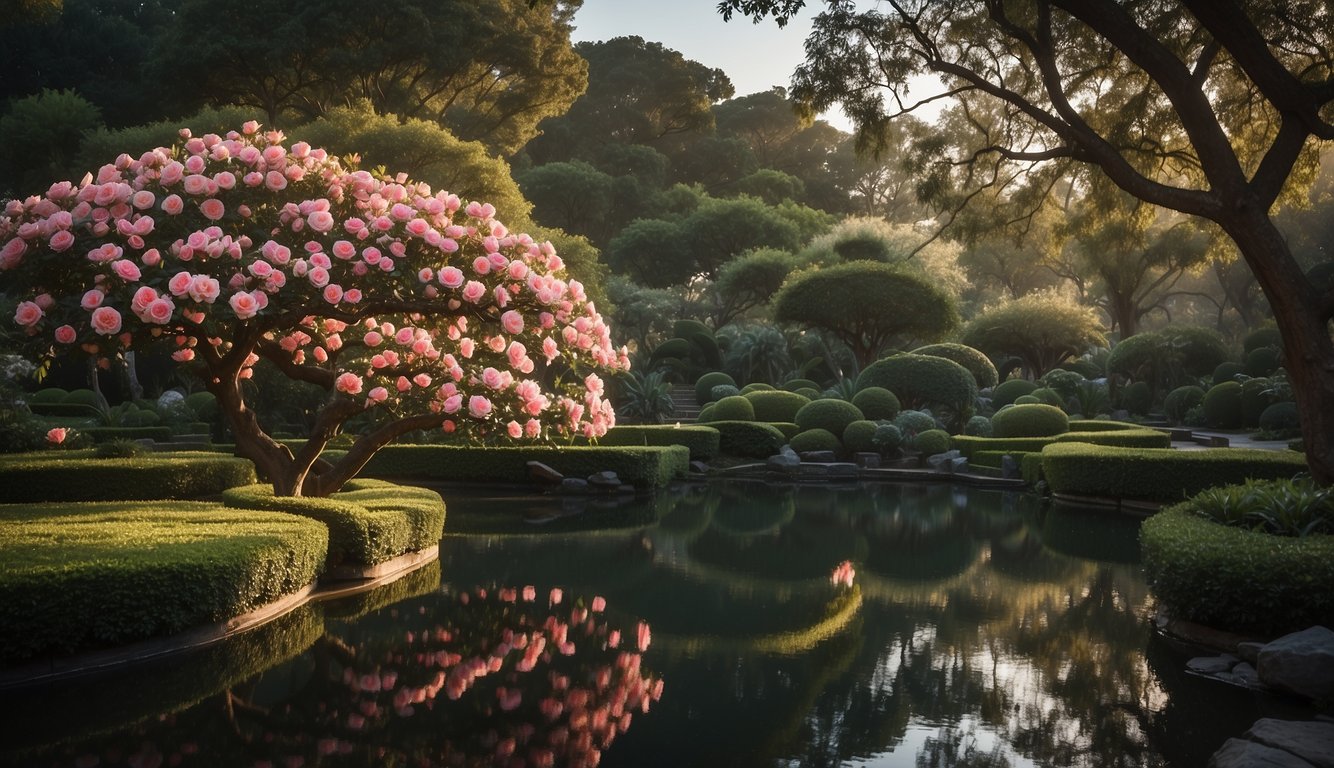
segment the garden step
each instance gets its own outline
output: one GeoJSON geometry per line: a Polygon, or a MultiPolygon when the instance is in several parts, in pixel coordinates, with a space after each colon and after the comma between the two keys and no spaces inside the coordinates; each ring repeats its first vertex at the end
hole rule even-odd
{"type": "Polygon", "coordinates": [[[696,421],[701,409],[696,402],[694,388],[689,386],[673,386],[668,395],[674,404],[674,411],[668,420],[684,422],[696,421]]]}

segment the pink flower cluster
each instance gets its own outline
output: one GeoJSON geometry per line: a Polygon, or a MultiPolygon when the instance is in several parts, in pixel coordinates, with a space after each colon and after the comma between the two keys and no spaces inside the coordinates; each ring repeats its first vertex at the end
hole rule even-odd
{"type": "Polygon", "coordinates": [[[615,422],[596,372],[628,368],[625,351],[612,348],[609,329],[577,280],[570,279],[552,245],[508,230],[491,206],[407,181],[344,167],[324,151],[248,125],[241,132],[197,136],[182,130],[182,144],[116,160],[78,183],[54,183],[45,194],[7,202],[0,218],[0,270],[33,289],[17,306],[13,320],[39,347],[75,348],[104,357],[146,345],[168,344],[176,361],[203,365],[210,376],[245,377],[261,356],[327,371],[332,390],[374,407],[439,414],[444,430],[488,440],[533,439],[571,433],[599,437],[615,422]],[[587,374],[551,391],[540,385],[550,364],[587,374]]]}
{"type": "Polygon", "coordinates": [[[850,588],[854,585],[855,571],[850,561],[843,561],[831,572],[831,582],[836,586],[841,585],[850,588]]]}

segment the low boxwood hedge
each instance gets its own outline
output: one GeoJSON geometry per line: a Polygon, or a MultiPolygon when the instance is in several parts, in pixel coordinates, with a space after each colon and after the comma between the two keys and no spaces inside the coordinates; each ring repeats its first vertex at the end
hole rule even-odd
{"type": "Polygon", "coordinates": [[[1032,437],[1045,437],[1058,435],[1069,431],[1069,418],[1059,407],[1047,404],[1031,404],[1029,405],[1014,405],[998,412],[992,418],[992,435],[997,438],[1032,437]]]}
{"type": "Polygon", "coordinates": [[[1002,465],[1003,457],[1007,455],[1011,456],[1017,464],[1021,464],[1028,455],[1040,456],[1040,452],[993,450],[974,451],[969,457],[970,466],[1000,469],[1002,465]]]}
{"type": "Polygon", "coordinates": [[[951,438],[952,447],[959,450],[961,454],[971,458],[977,451],[1022,452],[1041,452],[1046,445],[1073,442],[1133,448],[1165,449],[1170,447],[1170,435],[1151,428],[1131,427],[1124,429],[1099,429],[1074,431],[1074,425],[1091,422],[1073,421],[1072,431],[1048,437],[1036,437],[992,438],[956,435],[951,438]]]}
{"type": "Polygon", "coordinates": [[[847,401],[830,398],[822,398],[806,404],[797,412],[793,421],[804,431],[815,429],[824,429],[838,438],[850,423],[865,419],[864,415],[858,407],[847,401]]]}
{"type": "Polygon", "coordinates": [[[437,543],[441,539],[446,507],[435,491],[368,480],[350,482],[343,491],[324,498],[274,496],[272,487],[266,484],[254,484],[227,490],[222,494],[223,503],[234,508],[284,512],[320,521],[329,528],[328,566],[371,566],[409,552],[421,550],[437,543]]]}
{"type": "Polygon", "coordinates": [[[1334,626],[1334,593],[1328,586],[1334,583],[1334,536],[1314,535],[1299,538],[1279,536],[1228,526],[1197,516],[1190,500],[1159,512],[1142,524],[1140,534],[1142,557],[1147,579],[1157,597],[1177,617],[1215,627],[1270,636],[1318,625],[1334,626]]]}
{"type": "Polygon", "coordinates": [[[362,470],[361,477],[404,478],[444,481],[510,483],[528,483],[527,461],[539,461],[568,477],[582,478],[604,470],[615,471],[622,481],[640,488],[656,488],[685,477],[689,463],[689,450],[682,446],[615,447],[603,446],[518,446],[482,447],[451,445],[390,445],[378,451],[362,470]]]}
{"type": "Polygon", "coordinates": [[[805,429],[790,439],[790,446],[794,452],[801,453],[828,451],[837,453],[842,451],[842,443],[838,436],[826,429],[818,428],[805,429]]]}
{"type": "Polygon", "coordinates": [[[150,439],[159,442],[170,442],[173,435],[171,428],[166,426],[135,426],[133,427],[100,427],[84,428],[79,431],[86,433],[96,442],[106,442],[123,439],[130,440],[150,439]]]}
{"type": "Polygon", "coordinates": [[[718,430],[711,425],[628,425],[611,428],[599,441],[600,446],[658,446],[679,445],[684,446],[689,450],[690,460],[709,461],[719,454],[720,440],[718,430]]]}
{"type": "Polygon", "coordinates": [[[1043,472],[1052,491],[1059,493],[1168,502],[1181,500],[1210,487],[1237,483],[1246,479],[1283,479],[1307,471],[1305,457],[1294,452],[1231,448],[1182,451],[1171,449],[1142,449],[1080,443],[1057,443],[1042,449],[1043,472]]]}
{"type": "Polygon", "coordinates": [[[766,422],[793,422],[798,411],[812,401],[804,396],[789,391],[758,390],[743,394],[752,403],[754,420],[766,422]]]}
{"type": "Polygon", "coordinates": [[[255,471],[250,461],[209,452],[183,452],[168,454],[152,454],[127,458],[94,458],[92,451],[46,451],[0,456],[0,503],[113,500],[186,499],[216,495],[226,489],[256,482],[255,471]]]}
{"type": "Polygon", "coordinates": [[[744,458],[765,458],[777,454],[783,445],[789,440],[778,426],[761,422],[733,421],[712,422],[710,426],[718,430],[720,434],[720,450],[723,455],[744,458]]]}
{"type": "Polygon", "coordinates": [[[48,656],[123,644],[231,619],[300,589],[316,580],[325,560],[329,533],[321,523],[286,514],[230,509],[215,503],[174,501],[15,505],[0,508],[0,663],[13,664],[48,656]]]}

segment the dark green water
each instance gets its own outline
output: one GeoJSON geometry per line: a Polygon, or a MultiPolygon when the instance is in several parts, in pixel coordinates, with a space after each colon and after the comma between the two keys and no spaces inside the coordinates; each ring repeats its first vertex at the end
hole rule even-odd
{"type": "Polygon", "coordinates": [[[1260,715],[1282,712],[1282,703],[1182,674],[1184,660],[1150,634],[1151,599],[1137,566],[1137,521],[1096,512],[1041,508],[1031,496],[930,486],[771,487],[753,482],[698,486],[621,506],[446,492],[450,510],[440,561],[372,594],[314,604],[209,650],[96,677],[0,693],[0,765],[271,766],[600,764],[606,766],[1200,766],[1227,737],[1239,735],[1260,715]],[[542,655],[515,648],[490,672],[464,684],[459,671],[539,635],[551,641],[542,655]],[[828,574],[845,559],[857,568],[854,590],[833,586],[828,574]],[[651,626],[651,644],[639,654],[639,622],[651,626]],[[595,597],[605,598],[606,611],[589,613],[595,597]],[[551,589],[563,591],[559,605],[550,606],[551,589]]]}

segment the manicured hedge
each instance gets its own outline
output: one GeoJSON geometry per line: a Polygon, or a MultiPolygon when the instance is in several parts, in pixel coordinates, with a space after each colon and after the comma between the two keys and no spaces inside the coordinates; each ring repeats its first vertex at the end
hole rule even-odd
{"type": "Polygon", "coordinates": [[[998,412],[992,418],[992,433],[995,438],[1036,437],[1045,437],[1058,435],[1069,431],[1069,418],[1059,407],[1042,404],[1015,405],[998,412]]]}
{"type": "Polygon", "coordinates": [[[820,428],[805,429],[790,440],[790,446],[794,452],[801,453],[823,451],[839,452],[843,447],[838,436],[826,429],[820,428]]]}
{"type": "Polygon", "coordinates": [[[945,342],[928,345],[912,350],[913,354],[941,357],[956,362],[972,373],[979,389],[995,387],[999,379],[997,369],[990,359],[979,350],[964,344],[945,342]]]}
{"type": "Polygon", "coordinates": [[[547,446],[481,447],[450,445],[389,445],[377,452],[360,473],[363,477],[424,479],[442,481],[528,483],[527,461],[540,461],[568,477],[582,478],[604,470],[615,471],[622,481],[644,489],[658,487],[685,476],[689,465],[689,449],[680,446],[618,447],[590,446],[547,446]]]}
{"type": "Polygon", "coordinates": [[[850,423],[865,419],[864,415],[858,407],[847,401],[830,398],[824,398],[811,402],[800,409],[793,420],[804,431],[815,429],[824,429],[836,437],[842,433],[850,423]]]}
{"type": "Polygon", "coordinates": [[[1230,448],[1193,451],[1127,448],[1076,443],[1058,443],[1042,449],[1043,472],[1053,492],[1093,496],[1161,501],[1177,501],[1210,487],[1237,483],[1246,479],[1283,479],[1308,470],[1304,457],[1293,452],[1230,448]]]}
{"type": "Polygon", "coordinates": [[[1334,536],[1314,535],[1299,538],[1279,536],[1223,525],[1196,515],[1190,500],[1161,511],[1143,523],[1140,536],[1143,562],[1147,579],[1158,598],[1175,616],[1214,627],[1272,636],[1317,625],[1334,626],[1334,555],[1334,536]]]}
{"type": "Polygon", "coordinates": [[[712,402],[711,392],[713,387],[725,384],[735,386],[737,382],[729,375],[719,371],[712,371],[704,374],[696,381],[695,392],[697,404],[702,406],[712,402]]]}
{"type": "Polygon", "coordinates": [[[771,424],[759,422],[735,421],[712,422],[710,426],[718,430],[720,434],[720,450],[723,455],[745,458],[765,458],[777,454],[781,448],[788,440],[783,431],[771,424]]]}
{"type": "Polygon", "coordinates": [[[993,408],[998,409],[1006,405],[1012,404],[1018,397],[1030,394],[1038,388],[1036,384],[1024,379],[1009,379],[997,385],[993,390],[991,399],[993,408]]]}
{"type": "Polygon", "coordinates": [[[318,520],[329,529],[328,566],[371,566],[409,552],[421,550],[437,543],[441,539],[446,507],[434,491],[366,480],[350,482],[346,489],[327,498],[293,497],[275,497],[270,485],[258,484],[229,489],[223,493],[223,501],[228,507],[283,512],[318,520]]]}
{"type": "Polygon", "coordinates": [[[753,417],[755,421],[772,422],[793,422],[798,411],[810,402],[809,398],[792,392],[784,391],[759,390],[749,392],[744,394],[745,398],[750,401],[753,407],[753,417]]]}
{"type": "Polygon", "coordinates": [[[885,388],[871,386],[858,391],[851,400],[852,404],[861,410],[866,420],[891,420],[897,416],[901,409],[900,403],[894,393],[885,388]]]}
{"type": "Polygon", "coordinates": [[[1011,456],[1019,466],[1028,455],[1040,456],[1040,452],[1011,451],[997,450],[980,450],[972,453],[969,457],[969,466],[983,467],[997,469],[1001,469],[1003,457],[1007,455],[1011,456]]]}
{"type": "Polygon", "coordinates": [[[953,436],[951,440],[953,448],[960,450],[961,454],[971,458],[977,451],[1026,452],[1041,452],[1046,445],[1073,442],[1132,448],[1165,449],[1170,447],[1170,437],[1167,433],[1148,428],[1132,427],[1124,429],[1082,429],[1074,432],[1076,424],[1089,424],[1089,421],[1072,421],[1072,431],[1048,437],[989,438],[960,435],[953,436]]]}
{"type": "Polygon", "coordinates": [[[101,427],[83,428],[78,431],[88,434],[94,441],[99,443],[122,439],[129,440],[151,439],[157,442],[171,442],[173,431],[167,426],[137,426],[135,427],[101,427]]]}
{"type": "Polygon", "coordinates": [[[314,581],[324,563],[328,541],[327,529],[318,522],[284,514],[229,509],[213,503],[174,501],[0,506],[0,661],[10,665],[46,656],[124,644],[230,619],[296,591],[314,581]]]}
{"type": "Polygon", "coordinates": [[[0,456],[0,503],[152,499],[187,499],[215,495],[228,488],[256,482],[253,465],[248,460],[207,452],[185,452],[139,456],[130,458],[94,458],[91,451],[48,451],[0,456]]]}
{"type": "Polygon", "coordinates": [[[756,419],[755,410],[750,400],[741,395],[733,395],[722,398],[712,405],[711,418],[719,421],[736,420],[747,421],[756,419]]]}
{"type": "Polygon", "coordinates": [[[927,355],[901,354],[880,360],[866,367],[857,378],[857,386],[859,390],[874,386],[888,389],[894,393],[904,408],[944,407],[964,420],[970,415],[978,390],[975,378],[967,369],[952,360],[927,355]]]}
{"type": "Polygon", "coordinates": [[[720,440],[718,430],[711,425],[627,425],[612,428],[599,441],[600,446],[657,446],[680,445],[688,447],[691,460],[708,461],[717,456],[720,449],[720,440]]]}

